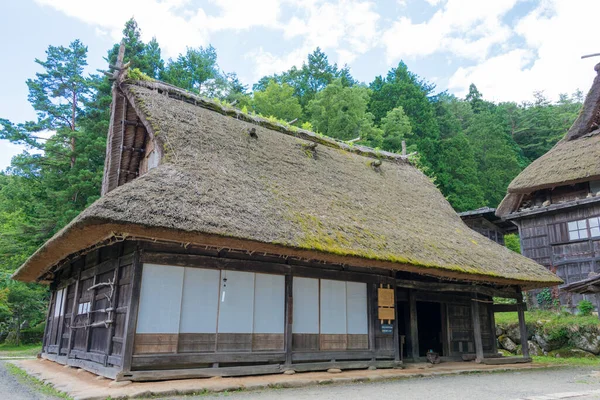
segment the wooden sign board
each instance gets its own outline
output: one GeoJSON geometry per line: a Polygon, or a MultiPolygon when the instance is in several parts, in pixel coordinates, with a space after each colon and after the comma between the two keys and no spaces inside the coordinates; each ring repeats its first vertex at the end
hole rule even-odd
{"type": "Polygon", "coordinates": [[[384,308],[380,307],[378,310],[378,319],[381,320],[394,320],[395,318],[395,309],[393,308],[384,308]]]}
{"type": "Polygon", "coordinates": [[[378,288],[378,306],[381,307],[393,307],[395,306],[394,297],[394,289],[380,288],[378,288]]]}

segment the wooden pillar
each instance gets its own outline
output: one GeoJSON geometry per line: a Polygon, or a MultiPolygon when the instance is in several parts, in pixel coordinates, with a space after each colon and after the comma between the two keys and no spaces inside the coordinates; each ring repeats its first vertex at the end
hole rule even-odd
{"type": "MultiPolygon", "coordinates": [[[[487,306],[490,324],[490,327],[493,340],[492,341],[492,351],[493,353],[497,353],[498,349],[497,348],[496,331],[495,316],[492,303],[491,303],[487,305],[487,306]]],[[[493,301],[493,298],[490,298],[491,301],[493,301]]]]}
{"type": "Polygon", "coordinates": [[[52,305],[56,295],[56,291],[51,291],[51,293],[47,313],[46,318],[46,322],[44,330],[44,334],[42,348],[42,352],[48,352],[47,347],[49,345],[48,341],[48,337],[51,336],[51,324],[54,320],[51,320],[53,309],[52,305]]]}
{"type": "Polygon", "coordinates": [[[124,330],[125,335],[124,338],[122,354],[122,373],[129,373],[131,369],[132,358],[133,354],[135,334],[136,330],[139,304],[141,290],[142,268],[142,264],[140,260],[140,251],[136,249],[133,259],[131,279],[131,293],[128,306],[128,310],[126,316],[126,322],[124,330]]]}
{"type": "Polygon", "coordinates": [[[528,338],[524,312],[525,308],[525,304],[523,302],[519,302],[517,306],[518,317],[519,321],[519,325],[521,340],[523,358],[529,358],[528,340],[526,339],[528,338]]]}
{"type": "Polygon", "coordinates": [[[78,308],[80,296],[80,292],[82,287],[80,283],[81,277],[81,266],[80,266],[77,273],[76,278],[75,289],[70,321],[70,332],[67,350],[67,360],[69,357],[74,344],[74,337],[76,333],[76,329],[72,328],[76,325],[76,321],[78,313],[78,308]]]}
{"type": "Polygon", "coordinates": [[[417,314],[417,310],[416,299],[415,294],[413,290],[409,290],[408,294],[409,298],[410,320],[411,351],[412,358],[416,361],[419,356],[419,344],[418,335],[417,314]]]}
{"type": "Polygon", "coordinates": [[[394,306],[395,318],[393,322],[394,351],[394,359],[398,364],[401,360],[400,353],[400,346],[401,346],[399,334],[398,309],[397,296],[396,294],[398,289],[395,284],[392,284],[392,288],[394,288],[394,306]]]}
{"type": "Polygon", "coordinates": [[[292,364],[293,338],[293,276],[288,274],[289,275],[285,275],[285,311],[286,309],[285,318],[285,349],[286,355],[285,362],[285,366],[289,368],[292,364]]]}
{"type": "Polygon", "coordinates": [[[471,300],[471,310],[473,325],[474,341],[475,345],[476,357],[476,363],[482,363],[484,358],[483,351],[482,336],[479,309],[479,302],[476,294],[474,294],[474,299],[471,300]]]}
{"type": "Polygon", "coordinates": [[[109,306],[113,309],[107,313],[107,319],[112,322],[108,328],[104,365],[107,366],[108,364],[108,359],[112,353],[113,345],[113,338],[115,330],[119,297],[119,286],[120,264],[121,260],[119,256],[116,267],[114,271],[112,293],[111,300],[112,304],[109,306]]]}
{"type": "Polygon", "coordinates": [[[368,321],[369,349],[372,353],[371,361],[376,362],[376,331],[377,309],[377,285],[373,283],[374,284],[368,284],[367,289],[367,293],[368,321]]]}

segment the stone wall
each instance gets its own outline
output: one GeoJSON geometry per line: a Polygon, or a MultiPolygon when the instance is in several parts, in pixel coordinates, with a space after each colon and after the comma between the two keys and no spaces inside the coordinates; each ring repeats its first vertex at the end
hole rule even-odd
{"type": "MultiPolygon", "coordinates": [[[[529,353],[533,356],[540,356],[544,355],[558,357],[595,357],[600,355],[600,325],[592,326],[585,326],[581,327],[576,325],[554,326],[549,327],[542,321],[538,321],[532,324],[527,323],[529,353]]],[[[498,343],[498,348],[502,352],[507,352],[513,354],[522,354],[522,340],[518,324],[496,325],[496,336],[498,343]]]]}

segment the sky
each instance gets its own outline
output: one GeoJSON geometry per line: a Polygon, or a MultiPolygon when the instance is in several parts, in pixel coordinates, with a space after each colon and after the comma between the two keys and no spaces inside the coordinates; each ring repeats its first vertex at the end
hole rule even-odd
{"type": "MultiPolygon", "coordinates": [[[[595,75],[593,68],[600,58],[581,59],[581,55],[600,52],[600,42],[597,31],[600,0],[223,0],[20,0],[0,2],[0,48],[4,63],[0,62],[0,117],[19,122],[36,119],[36,114],[28,102],[26,81],[40,71],[34,59],[45,59],[45,51],[49,45],[66,45],[78,38],[88,47],[88,72],[106,68],[104,57],[108,49],[120,39],[124,23],[133,16],[141,28],[143,41],[157,37],[165,59],[174,58],[188,47],[213,45],[217,49],[219,67],[226,72],[236,72],[243,82],[250,85],[263,76],[301,65],[307,55],[318,46],[339,66],[347,64],[356,80],[368,83],[403,60],[412,71],[436,85],[438,91],[447,90],[462,98],[473,82],[488,101],[529,101],[534,91],[542,91],[554,101],[560,93],[573,93],[577,88],[587,92],[595,75]]],[[[25,149],[0,139],[0,169],[7,168],[12,157],[25,149]]]]}

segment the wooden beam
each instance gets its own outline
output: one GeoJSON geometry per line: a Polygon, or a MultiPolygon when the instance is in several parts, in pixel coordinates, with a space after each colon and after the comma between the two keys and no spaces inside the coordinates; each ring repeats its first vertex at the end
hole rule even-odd
{"type": "Polygon", "coordinates": [[[122,354],[122,369],[123,373],[129,373],[131,369],[135,334],[136,329],[140,295],[141,289],[142,269],[143,265],[140,259],[139,250],[134,253],[131,278],[132,279],[131,288],[131,293],[129,302],[124,331],[125,333],[122,354]]]}
{"type": "Polygon", "coordinates": [[[292,362],[293,340],[293,279],[292,275],[288,274],[285,277],[285,340],[285,346],[284,346],[286,354],[285,359],[285,367],[290,366],[292,362]]]}
{"type": "Polygon", "coordinates": [[[409,290],[409,303],[410,327],[411,349],[411,355],[413,359],[419,358],[419,342],[418,333],[417,314],[417,310],[416,299],[415,294],[413,290],[409,290]]]}
{"type": "Polygon", "coordinates": [[[478,285],[468,284],[443,283],[437,282],[424,282],[398,279],[396,282],[396,286],[411,289],[422,290],[440,292],[438,291],[449,292],[476,293],[492,297],[514,298],[519,299],[522,293],[516,291],[504,290],[478,285]]]}
{"type": "Polygon", "coordinates": [[[78,314],[78,305],[80,296],[80,292],[82,287],[80,284],[81,270],[81,266],[77,273],[77,277],[73,302],[70,321],[70,334],[68,342],[67,353],[67,358],[69,358],[74,342],[74,337],[76,332],[73,328],[76,319],[78,314]]]}
{"type": "Polygon", "coordinates": [[[524,311],[525,307],[523,302],[518,304],[518,309],[519,327],[521,339],[522,349],[523,358],[529,358],[528,338],[526,325],[524,311]]]}
{"type": "Polygon", "coordinates": [[[108,328],[107,336],[106,341],[106,355],[104,363],[106,367],[108,364],[108,357],[111,355],[113,347],[113,339],[116,323],[117,317],[116,309],[118,305],[119,297],[119,274],[120,268],[117,263],[117,267],[114,269],[113,282],[112,304],[108,305],[112,308],[112,311],[108,311],[106,319],[114,321],[108,328]]]}
{"type": "MultiPolygon", "coordinates": [[[[376,329],[377,307],[377,297],[376,299],[377,288],[376,284],[372,283],[367,285],[367,296],[368,318],[368,332],[369,348],[372,352],[376,350],[376,329]]],[[[375,359],[373,357],[373,362],[375,359]]]]}
{"type": "Polygon", "coordinates": [[[518,304],[516,303],[514,304],[494,304],[491,306],[493,313],[504,312],[518,312],[518,304]]]}
{"type": "Polygon", "coordinates": [[[398,318],[399,320],[398,307],[398,303],[396,299],[396,293],[397,289],[394,287],[394,308],[395,318],[393,322],[393,329],[394,351],[394,359],[397,363],[401,361],[400,348],[401,346],[399,334],[399,325],[398,318]]]}
{"type": "Polygon", "coordinates": [[[474,340],[476,353],[476,363],[482,363],[484,358],[483,350],[482,337],[480,317],[479,310],[479,302],[476,294],[474,299],[471,302],[471,310],[473,325],[474,340]]]}

